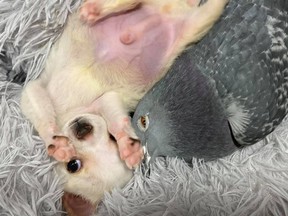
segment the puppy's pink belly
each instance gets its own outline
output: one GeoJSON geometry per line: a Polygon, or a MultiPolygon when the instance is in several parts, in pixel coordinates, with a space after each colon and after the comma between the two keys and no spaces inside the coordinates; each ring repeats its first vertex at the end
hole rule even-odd
{"type": "Polygon", "coordinates": [[[103,63],[113,63],[113,61],[120,61],[129,67],[140,69],[143,74],[144,78],[153,79],[159,72],[164,63],[168,53],[174,44],[181,28],[181,23],[162,16],[151,8],[146,6],[133,11],[107,18],[99,22],[92,27],[91,26],[91,31],[95,38],[95,53],[96,61],[103,63]]]}

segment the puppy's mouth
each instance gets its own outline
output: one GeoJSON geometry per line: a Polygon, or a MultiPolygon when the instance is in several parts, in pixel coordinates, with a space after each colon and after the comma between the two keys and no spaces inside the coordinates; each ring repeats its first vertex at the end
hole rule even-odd
{"type": "Polygon", "coordinates": [[[93,127],[86,119],[82,118],[78,118],[71,123],[70,128],[71,128],[74,135],[78,140],[83,140],[87,139],[90,135],[92,135],[94,127],[93,129],[93,127]]]}

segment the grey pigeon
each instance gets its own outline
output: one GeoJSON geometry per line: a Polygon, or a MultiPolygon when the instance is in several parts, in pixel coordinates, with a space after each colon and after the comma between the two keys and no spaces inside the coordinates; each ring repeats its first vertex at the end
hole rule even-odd
{"type": "Polygon", "coordinates": [[[141,141],[152,158],[159,156],[175,156],[187,159],[194,157],[210,160],[228,155],[240,146],[251,145],[262,139],[277,127],[281,123],[287,112],[288,68],[288,0],[230,0],[221,18],[207,35],[197,44],[188,48],[177,58],[165,77],[158,82],[144,97],[139,103],[134,114],[132,123],[141,141]]]}

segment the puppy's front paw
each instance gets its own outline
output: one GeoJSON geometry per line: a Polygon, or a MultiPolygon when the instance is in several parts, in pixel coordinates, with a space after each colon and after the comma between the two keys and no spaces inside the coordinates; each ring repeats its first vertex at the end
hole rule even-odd
{"type": "Polygon", "coordinates": [[[126,116],[124,118],[120,118],[112,124],[110,126],[108,130],[113,135],[116,140],[118,147],[121,159],[124,160],[128,168],[132,169],[138,166],[144,157],[144,154],[143,149],[138,138],[135,133],[134,130],[131,125],[131,121],[130,117],[126,116]]]}
{"type": "Polygon", "coordinates": [[[70,161],[72,157],[76,156],[76,152],[74,147],[71,143],[70,145],[68,138],[63,136],[54,136],[51,143],[50,142],[47,146],[48,155],[55,158],[58,161],[64,162],[68,162],[70,161]]]}
{"type": "Polygon", "coordinates": [[[129,169],[131,169],[137,167],[141,162],[144,157],[144,154],[143,149],[139,141],[133,138],[132,138],[127,134],[124,135],[119,138],[118,136],[117,143],[119,148],[120,158],[125,161],[126,164],[129,169]]]}

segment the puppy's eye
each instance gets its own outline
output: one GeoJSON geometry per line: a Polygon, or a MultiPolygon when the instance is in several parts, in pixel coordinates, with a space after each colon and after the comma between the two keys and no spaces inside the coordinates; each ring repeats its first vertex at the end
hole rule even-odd
{"type": "Polygon", "coordinates": [[[137,124],[138,128],[143,131],[145,132],[148,128],[149,126],[149,118],[147,114],[142,116],[138,119],[137,124]]]}
{"type": "Polygon", "coordinates": [[[72,173],[76,173],[77,172],[82,168],[82,164],[80,160],[78,159],[74,159],[72,160],[67,163],[67,167],[66,167],[68,172],[72,173]]]}

